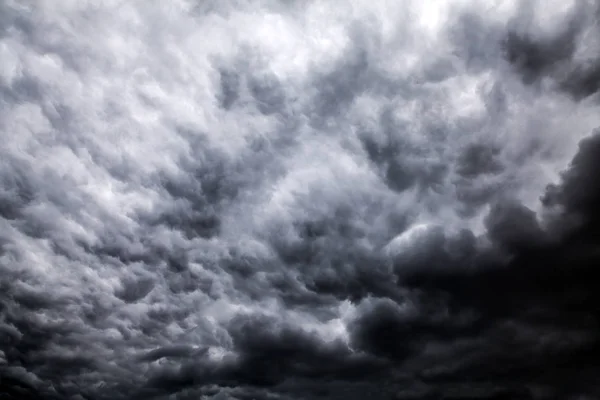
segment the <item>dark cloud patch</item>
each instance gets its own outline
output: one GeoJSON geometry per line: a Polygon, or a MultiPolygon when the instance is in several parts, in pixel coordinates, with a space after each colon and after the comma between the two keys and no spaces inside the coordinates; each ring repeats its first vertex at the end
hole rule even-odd
{"type": "MultiPolygon", "coordinates": [[[[296,222],[294,240],[283,240],[283,238],[274,238],[272,245],[279,257],[285,264],[303,272],[291,282],[292,286],[285,285],[289,290],[281,293],[283,298],[291,300],[300,295],[299,299],[309,299],[316,294],[320,296],[332,296],[339,299],[359,299],[371,293],[391,295],[394,291],[393,278],[390,274],[384,257],[355,244],[367,235],[366,228],[350,208],[342,206],[324,218],[296,222]],[[293,289],[299,283],[310,292],[301,294],[293,289]]],[[[281,284],[285,284],[286,280],[278,279],[272,283],[277,287],[281,284]]],[[[330,302],[331,298],[321,297],[321,301],[330,302]]]]}
{"type": "Polygon", "coordinates": [[[59,392],[67,376],[76,376],[82,372],[95,370],[97,365],[93,357],[83,354],[65,354],[57,351],[52,347],[61,342],[74,344],[76,340],[69,340],[69,335],[76,332],[73,327],[66,324],[48,323],[33,320],[31,315],[25,318],[21,315],[16,315],[10,311],[4,315],[3,324],[13,327],[16,334],[11,336],[11,340],[3,341],[1,349],[9,366],[0,368],[0,376],[8,394],[14,391],[25,396],[31,396],[38,395],[42,398],[60,399],[65,397],[59,392]],[[47,382],[56,381],[57,394],[55,389],[48,387],[47,382]]]}
{"type": "Polygon", "coordinates": [[[481,258],[485,259],[486,255],[480,248],[476,238],[470,230],[463,230],[451,236],[445,235],[441,226],[423,226],[410,229],[394,239],[388,244],[386,252],[393,265],[393,270],[401,285],[423,276],[436,275],[444,276],[448,272],[452,273],[458,270],[467,271],[482,262],[481,258]]]}
{"type": "Polygon", "coordinates": [[[10,220],[20,219],[23,215],[23,209],[35,199],[36,192],[35,185],[28,176],[26,172],[17,167],[17,168],[5,165],[2,172],[2,178],[0,204],[0,215],[4,218],[10,220]]]}
{"type": "Polygon", "coordinates": [[[221,223],[218,216],[218,212],[214,207],[209,204],[191,204],[185,201],[180,201],[178,205],[175,201],[172,209],[166,212],[159,220],[167,226],[173,229],[181,229],[187,237],[191,238],[195,237],[210,238],[218,235],[221,223]]]}
{"type": "Polygon", "coordinates": [[[600,150],[600,131],[596,130],[591,136],[581,141],[579,145],[579,150],[571,162],[568,169],[562,173],[561,183],[557,185],[550,185],[542,200],[548,207],[557,206],[562,207],[565,212],[577,214],[585,218],[585,223],[592,225],[597,224],[596,207],[600,200],[599,196],[600,188],[594,177],[594,173],[598,168],[598,154],[600,150]]]}
{"type": "Polygon", "coordinates": [[[354,379],[377,378],[385,364],[371,359],[367,355],[352,354],[342,342],[324,342],[313,334],[308,333],[286,325],[276,326],[269,324],[254,325],[248,320],[233,330],[234,343],[240,348],[242,356],[234,376],[243,382],[261,385],[288,385],[295,380],[315,380],[324,384],[337,380],[349,381],[354,379]],[[252,333],[246,329],[252,329],[252,333]]]}
{"type": "Polygon", "coordinates": [[[38,81],[32,76],[25,75],[17,79],[8,87],[3,86],[0,92],[0,99],[5,102],[10,103],[29,101],[34,101],[43,97],[43,89],[38,81]]]}
{"type": "Polygon", "coordinates": [[[353,361],[350,354],[342,343],[321,343],[321,339],[309,333],[305,333],[284,323],[280,326],[272,321],[262,318],[251,318],[246,320],[242,318],[233,322],[233,326],[230,331],[235,345],[240,349],[241,361],[233,375],[242,382],[260,385],[274,385],[295,376],[302,376],[315,379],[328,379],[328,375],[349,374],[361,374],[364,370],[359,360],[353,361]]]}
{"type": "Polygon", "coordinates": [[[485,221],[490,239],[496,242],[499,246],[508,248],[512,250],[521,247],[527,247],[539,245],[545,240],[544,233],[539,225],[534,212],[521,205],[510,200],[504,200],[494,205],[493,205],[485,221]]]}
{"type": "Polygon", "coordinates": [[[374,354],[385,359],[391,359],[399,363],[403,363],[422,352],[427,344],[433,342],[451,342],[461,339],[474,337],[480,334],[485,327],[485,320],[476,314],[464,309],[454,308],[445,296],[434,292],[423,295],[411,296],[404,302],[395,302],[389,299],[378,299],[366,302],[358,317],[350,326],[352,342],[357,348],[374,354]]]}
{"type": "Polygon", "coordinates": [[[536,42],[536,40],[516,32],[510,32],[507,37],[505,43],[507,60],[517,68],[521,73],[526,83],[531,83],[543,76],[550,74],[553,69],[557,69],[560,62],[568,61],[575,50],[575,42],[577,31],[573,28],[555,38],[545,41],[536,42]]]}
{"type": "Polygon", "coordinates": [[[118,236],[107,232],[100,242],[91,246],[84,246],[89,253],[96,255],[104,261],[113,260],[125,264],[129,264],[137,262],[144,262],[150,264],[155,264],[161,260],[155,249],[147,249],[145,246],[138,244],[133,236],[123,234],[118,236]]]}
{"type": "Polygon", "coordinates": [[[189,238],[197,237],[210,238],[219,234],[220,228],[219,207],[222,202],[235,196],[238,189],[232,179],[235,172],[215,151],[208,150],[205,154],[204,149],[194,146],[194,150],[199,152],[197,161],[193,161],[193,156],[185,162],[184,173],[180,176],[162,178],[162,186],[173,200],[160,214],[146,217],[153,223],[163,224],[170,228],[179,230],[189,238]]]}
{"type": "Polygon", "coordinates": [[[318,382],[320,394],[328,392],[327,386],[334,386],[336,381],[357,379],[374,378],[383,370],[385,364],[370,359],[364,355],[353,355],[342,342],[325,342],[314,334],[292,326],[285,322],[262,316],[238,317],[233,321],[229,331],[240,354],[234,359],[224,359],[217,364],[198,359],[173,370],[165,370],[149,380],[148,387],[175,392],[183,391],[190,386],[200,385],[206,381],[218,383],[223,387],[237,388],[248,387],[249,392],[253,388],[268,388],[277,390],[264,398],[284,396],[286,392],[291,394],[299,391],[294,382],[307,382],[300,387],[318,382]]]}
{"type": "Polygon", "coordinates": [[[35,384],[30,381],[24,371],[17,369],[12,369],[10,370],[2,368],[0,374],[1,379],[0,388],[5,398],[10,399],[17,398],[29,400],[38,399],[61,399],[58,395],[51,393],[38,390],[35,384]]]}
{"type": "Polygon", "coordinates": [[[471,144],[459,156],[457,166],[457,173],[464,177],[474,177],[483,174],[491,174],[499,172],[503,169],[501,163],[497,160],[500,150],[498,147],[488,146],[481,144],[471,144]]]}
{"type": "Polygon", "coordinates": [[[576,66],[564,81],[560,83],[560,86],[563,90],[577,98],[584,98],[597,93],[600,89],[600,60],[594,60],[593,64],[591,65],[576,66]]]}
{"type": "Polygon", "coordinates": [[[15,31],[24,32],[30,32],[33,28],[32,21],[28,18],[24,16],[16,9],[10,5],[4,3],[0,8],[2,16],[0,20],[0,37],[4,37],[9,35],[15,31]]]}
{"type": "Polygon", "coordinates": [[[386,302],[382,302],[375,306],[373,310],[369,312],[356,322],[357,327],[354,333],[353,344],[358,348],[382,357],[390,357],[401,361],[411,355],[414,350],[411,345],[410,329],[409,324],[406,324],[398,305],[391,301],[386,302]],[[403,328],[407,328],[404,332],[403,328]]]}
{"type": "MultiPolygon", "coordinates": [[[[598,349],[597,326],[600,320],[595,305],[598,301],[596,293],[587,283],[594,279],[597,254],[588,249],[597,226],[594,207],[579,208],[580,221],[587,221],[572,230],[559,243],[546,241],[544,233],[535,219],[534,213],[517,204],[505,203],[492,209],[487,221],[490,238],[513,254],[514,258],[507,265],[493,258],[484,263],[480,259],[475,270],[463,270],[452,268],[430,272],[426,269],[416,270],[403,281],[410,286],[419,288],[430,296],[437,292],[447,296],[446,306],[464,311],[471,310],[475,316],[484,316],[482,331],[468,339],[472,346],[468,353],[461,356],[462,366],[428,376],[426,381],[439,383],[454,380],[477,382],[492,379],[498,384],[506,387],[525,384],[554,387],[549,398],[579,392],[579,384],[586,388],[582,392],[596,393],[596,389],[587,377],[599,369],[595,359],[598,349]],[[561,385],[556,385],[552,380],[561,381],[561,385]]],[[[569,209],[569,200],[558,196],[563,187],[586,182],[586,171],[594,171],[583,160],[594,160],[594,137],[582,141],[579,152],[574,158],[570,168],[564,173],[562,183],[550,188],[546,198],[552,204],[563,204],[569,209]]],[[[374,324],[400,320],[399,308],[388,301],[388,314],[396,318],[373,318],[374,324]]],[[[588,184],[585,197],[594,198],[596,190],[588,184]]],[[[389,333],[395,330],[390,328],[380,330],[389,333]]],[[[372,340],[376,345],[382,341],[372,340]]],[[[396,322],[393,326],[403,326],[396,322]]]]}
{"type": "Polygon", "coordinates": [[[230,109],[240,97],[239,90],[240,92],[241,81],[240,76],[234,71],[228,71],[224,70],[220,72],[220,83],[221,91],[218,96],[220,103],[222,108],[226,109],[230,109]]]}
{"type": "Polygon", "coordinates": [[[381,142],[375,141],[370,135],[366,134],[361,138],[365,151],[370,159],[378,169],[386,185],[395,191],[401,192],[417,185],[422,191],[434,187],[444,179],[447,173],[447,167],[441,163],[422,163],[418,156],[427,157],[424,150],[413,147],[411,143],[402,139],[403,126],[395,121],[389,110],[383,112],[380,117],[382,126],[386,136],[385,140],[381,142]]]}
{"type": "Polygon", "coordinates": [[[255,99],[258,110],[263,114],[268,115],[285,110],[286,102],[286,98],[284,90],[281,84],[275,76],[271,75],[267,75],[265,76],[253,77],[248,84],[250,92],[255,99]]]}
{"type": "Polygon", "coordinates": [[[578,54],[587,41],[597,40],[600,34],[597,23],[598,6],[593,2],[583,2],[577,4],[575,8],[557,30],[550,35],[541,35],[525,30],[510,30],[504,42],[506,59],[514,66],[527,84],[539,83],[540,79],[545,77],[550,78],[555,82],[557,87],[577,99],[585,98],[597,92],[599,87],[598,79],[599,71],[598,64],[600,60],[596,57],[581,59],[578,54]]]}
{"type": "Polygon", "coordinates": [[[598,317],[595,310],[596,294],[585,288],[585,282],[595,274],[589,267],[575,264],[564,259],[558,261],[556,252],[545,249],[526,256],[521,256],[507,267],[461,276],[440,276],[435,283],[432,279],[421,280],[419,286],[435,287],[450,295],[450,303],[464,310],[470,309],[480,315],[484,314],[487,328],[477,335],[478,339],[473,339],[474,347],[466,354],[461,355],[462,365],[445,372],[432,373],[426,380],[437,384],[448,380],[478,382],[491,379],[498,385],[507,387],[518,384],[528,384],[549,385],[559,390],[576,394],[578,385],[588,381],[585,377],[598,369],[597,363],[593,361],[598,350],[598,339],[597,332],[598,317]],[[553,384],[553,379],[560,380],[561,385],[553,384]],[[571,364],[579,366],[572,370],[571,364]]]}
{"type": "Polygon", "coordinates": [[[153,280],[146,278],[147,279],[141,278],[143,279],[126,279],[123,283],[122,289],[117,292],[115,295],[124,301],[129,302],[134,302],[143,299],[153,289],[154,285],[153,280]]]}

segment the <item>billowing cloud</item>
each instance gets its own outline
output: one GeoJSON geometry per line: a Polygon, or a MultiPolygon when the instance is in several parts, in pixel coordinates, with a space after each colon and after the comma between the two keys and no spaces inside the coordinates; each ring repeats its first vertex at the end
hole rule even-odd
{"type": "Polygon", "coordinates": [[[386,1],[123,1],[5,1],[0,3],[0,369],[0,398],[73,400],[184,399],[578,399],[599,397],[600,337],[596,277],[600,189],[595,179],[600,150],[598,5],[591,1],[386,1]]]}

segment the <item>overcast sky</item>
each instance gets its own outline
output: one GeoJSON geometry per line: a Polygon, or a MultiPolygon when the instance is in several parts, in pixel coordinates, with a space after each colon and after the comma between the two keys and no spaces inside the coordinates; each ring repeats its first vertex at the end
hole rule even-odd
{"type": "Polygon", "coordinates": [[[600,264],[600,39],[600,6],[593,0],[168,0],[0,0],[0,400],[180,400],[539,399],[584,400],[600,398],[600,295],[596,270],[600,264]]]}

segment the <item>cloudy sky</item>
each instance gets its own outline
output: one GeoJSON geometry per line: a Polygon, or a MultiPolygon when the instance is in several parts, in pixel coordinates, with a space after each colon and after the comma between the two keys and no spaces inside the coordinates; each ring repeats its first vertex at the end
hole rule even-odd
{"type": "Polygon", "coordinates": [[[600,5],[591,0],[0,0],[0,400],[117,400],[540,399],[585,400],[600,398],[600,294],[596,272],[600,259],[600,133],[600,5]]]}

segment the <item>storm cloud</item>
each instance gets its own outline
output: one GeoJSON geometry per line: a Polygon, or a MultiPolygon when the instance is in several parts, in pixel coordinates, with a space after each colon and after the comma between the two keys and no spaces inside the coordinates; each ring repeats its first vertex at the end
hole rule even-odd
{"type": "Polygon", "coordinates": [[[315,1],[31,1],[0,0],[0,399],[82,400],[201,399],[591,399],[600,397],[600,295],[597,289],[600,186],[595,177],[600,167],[600,9],[595,1],[315,1]]]}

